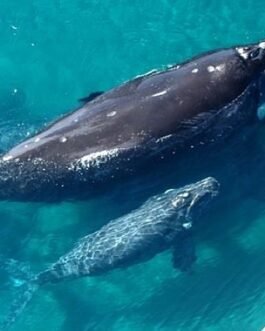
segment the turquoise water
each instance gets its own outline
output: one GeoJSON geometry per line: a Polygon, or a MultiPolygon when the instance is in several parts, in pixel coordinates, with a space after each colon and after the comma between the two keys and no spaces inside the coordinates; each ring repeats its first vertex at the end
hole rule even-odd
{"type": "MultiPolygon", "coordinates": [[[[263,1],[163,0],[159,1],[141,0],[130,1],[90,0],[63,1],[3,0],[0,9],[0,137],[1,149],[6,149],[33,132],[42,125],[77,106],[77,100],[93,91],[107,89],[139,74],[164,65],[181,61],[204,50],[256,41],[265,37],[265,13],[263,1]]],[[[47,286],[38,292],[14,327],[14,331],[24,330],[83,331],[93,330],[130,331],[142,330],[181,331],[221,331],[225,330],[258,331],[265,325],[265,201],[252,194],[233,191],[231,197],[223,196],[216,209],[208,214],[203,221],[203,226],[197,229],[196,236],[198,260],[192,274],[180,274],[172,268],[169,253],[165,253],[147,263],[100,277],[47,286]]],[[[29,263],[32,273],[42,270],[73,246],[76,240],[130,209],[135,204],[136,196],[121,201],[107,196],[81,203],[63,203],[55,205],[11,203],[5,202],[0,203],[0,252],[3,258],[14,258],[19,261],[29,263]]],[[[16,294],[16,287],[5,271],[0,271],[0,317],[4,316],[12,299],[16,294]]],[[[264,151],[265,134],[259,132],[255,137],[259,154],[264,151]]],[[[258,181],[249,182],[255,192],[259,190],[258,181]]],[[[233,168],[233,158],[221,166],[233,168]]]]}

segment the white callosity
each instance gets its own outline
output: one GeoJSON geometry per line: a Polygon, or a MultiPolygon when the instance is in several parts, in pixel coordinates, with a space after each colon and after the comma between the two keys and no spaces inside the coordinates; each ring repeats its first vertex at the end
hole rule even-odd
{"type": "Polygon", "coordinates": [[[164,95],[167,93],[167,90],[162,90],[164,91],[161,91],[152,95],[152,97],[156,97],[164,95]]]}

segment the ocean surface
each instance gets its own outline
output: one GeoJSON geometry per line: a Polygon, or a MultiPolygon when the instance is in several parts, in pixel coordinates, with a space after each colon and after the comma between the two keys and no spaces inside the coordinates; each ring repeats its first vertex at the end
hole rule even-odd
{"type": "MultiPolygon", "coordinates": [[[[96,91],[106,90],[137,75],[166,65],[180,62],[205,50],[258,41],[265,37],[265,18],[264,1],[158,0],[111,1],[107,0],[30,0],[2,0],[0,7],[0,150],[4,151],[33,133],[45,124],[78,106],[78,99],[96,91]]],[[[153,331],[260,331],[265,325],[265,193],[263,175],[265,167],[265,131],[260,130],[253,134],[241,151],[232,148],[212,165],[224,177],[232,174],[231,189],[227,186],[223,191],[215,208],[209,211],[195,231],[198,260],[190,273],[180,273],[172,268],[170,252],[164,253],[146,263],[123,270],[119,270],[97,278],[85,279],[44,287],[37,293],[13,328],[14,331],[153,331]]],[[[77,239],[97,229],[110,220],[119,216],[135,207],[143,198],[133,194],[126,194],[126,183],[123,194],[95,198],[85,202],[52,204],[0,202],[0,319],[4,317],[12,300],[16,295],[21,281],[29,275],[42,270],[71,248],[77,239]]],[[[213,175],[202,168],[201,176],[213,175]]],[[[185,182],[194,178],[186,173],[185,182]]]]}

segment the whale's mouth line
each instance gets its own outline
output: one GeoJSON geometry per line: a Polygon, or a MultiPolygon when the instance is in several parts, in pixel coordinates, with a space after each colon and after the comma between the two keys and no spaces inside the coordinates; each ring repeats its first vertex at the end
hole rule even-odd
{"type": "Polygon", "coordinates": [[[190,205],[187,210],[187,218],[188,216],[188,219],[195,209],[196,211],[196,213],[201,210],[210,203],[210,201],[218,195],[219,191],[219,185],[218,183],[217,187],[213,187],[210,189],[204,190],[203,192],[199,192],[199,193],[195,195],[190,204],[190,205]]]}

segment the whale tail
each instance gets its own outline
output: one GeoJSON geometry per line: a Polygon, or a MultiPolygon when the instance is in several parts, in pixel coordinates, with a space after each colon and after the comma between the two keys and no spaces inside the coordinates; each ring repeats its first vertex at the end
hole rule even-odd
{"type": "Polygon", "coordinates": [[[39,284],[33,280],[33,281],[27,283],[22,286],[21,287],[21,292],[11,305],[11,308],[7,316],[4,320],[0,326],[0,331],[5,331],[9,329],[14,323],[16,320],[21,314],[26,306],[30,301],[32,298],[34,294],[38,289],[40,285],[41,284],[39,284]]]}

